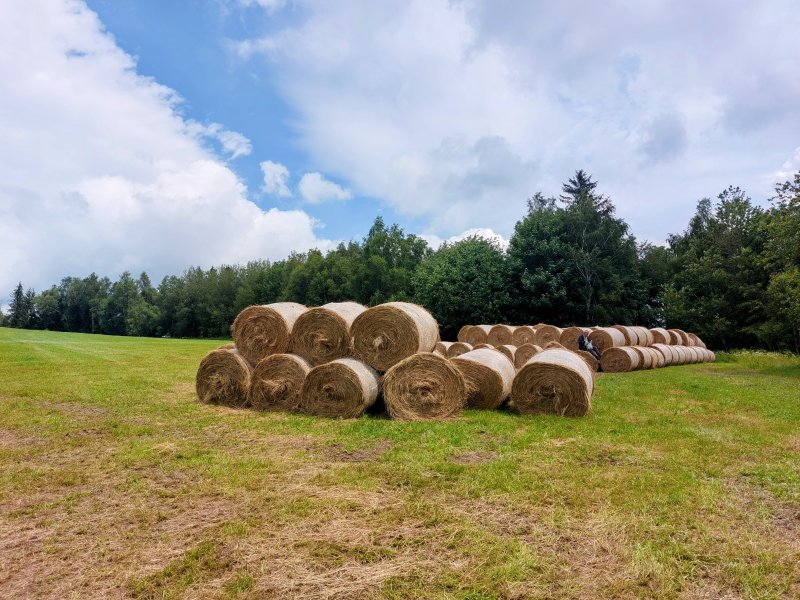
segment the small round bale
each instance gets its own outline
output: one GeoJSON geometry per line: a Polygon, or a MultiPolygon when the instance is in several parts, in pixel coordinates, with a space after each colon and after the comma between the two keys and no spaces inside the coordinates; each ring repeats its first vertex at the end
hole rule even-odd
{"type": "Polygon", "coordinates": [[[519,326],[514,329],[512,336],[512,344],[518,347],[528,343],[533,344],[536,342],[536,330],[530,326],[519,326]]]}
{"type": "Polygon", "coordinates": [[[671,340],[669,333],[666,329],[662,328],[651,328],[650,331],[653,336],[653,344],[669,344],[671,340]]]}
{"type": "Polygon", "coordinates": [[[541,347],[537,345],[528,343],[517,347],[515,355],[515,368],[519,369],[525,364],[535,355],[543,351],[541,347]]]}
{"type": "Polygon", "coordinates": [[[542,323],[533,326],[536,332],[536,344],[544,347],[549,343],[554,341],[559,342],[562,331],[559,327],[542,323]]]}
{"type": "Polygon", "coordinates": [[[601,367],[604,372],[616,373],[633,371],[638,369],[640,364],[639,355],[632,347],[626,346],[608,348],[601,353],[601,367]]]}
{"type": "Polygon", "coordinates": [[[516,327],[502,324],[492,326],[488,334],[486,343],[494,346],[509,345],[513,343],[513,333],[516,327]]]}
{"type": "Polygon", "coordinates": [[[290,346],[293,328],[298,318],[308,309],[304,305],[292,302],[283,302],[264,305],[253,305],[242,310],[235,319],[232,328],[233,339],[237,348],[251,364],[256,364],[263,358],[272,354],[286,353],[290,346]]]}
{"type": "Polygon", "coordinates": [[[389,302],[366,310],[356,317],[351,327],[354,352],[359,359],[378,371],[385,371],[398,362],[418,352],[432,352],[439,337],[438,323],[429,312],[419,305],[403,302],[389,302]]]}
{"type": "Polygon", "coordinates": [[[473,350],[473,347],[469,344],[465,342],[457,342],[448,347],[447,358],[453,358],[461,355],[465,353],[473,350]]]}
{"type": "Polygon", "coordinates": [[[307,375],[301,392],[300,411],[306,414],[332,418],[357,418],[376,401],[380,388],[380,380],[377,372],[365,363],[353,358],[342,358],[313,368],[307,375]]]}
{"type": "Polygon", "coordinates": [[[261,360],[253,369],[249,394],[249,405],[256,410],[272,410],[295,411],[299,409],[302,388],[311,366],[303,357],[292,354],[273,354],[261,360]]]}
{"type": "Polygon", "coordinates": [[[394,365],[384,376],[383,385],[383,393],[388,413],[392,419],[403,420],[429,420],[450,418],[459,415],[466,403],[466,385],[460,371],[451,361],[433,353],[418,353],[407,358],[394,365]]]}
{"type": "Polygon", "coordinates": [[[483,344],[487,343],[489,333],[492,327],[491,325],[477,325],[469,327],[464,335],[464,339],[458,341],[464,341],[474,347],[479,344],[483,344]]]}
{"type": "Polygon", "coordinates": [[[202,402],[240,408],[247,407],[251,376],[251,364],[234,348],[220,348],[211,351],[201,360],[196,376],[195,384],[197,395],[202,402]]]}
{"type": "Polygon", "coordinates": [[[467,391],[467,407],[479,409],[496,409],[509,396],[515,373],[515,369],[512,363],[498,351],[483,349],[478,349],[450,360],[459,370],[463,376],[467,391]]]}
{"type": "Polygon", "coordinates": [[[601,353],[610,348],[615,347],[625,346],[625,337],[619,330],[607,327],[597,327],[590,333],[589,338],[592,343],[601,353]]]}
{"type": "Polygon", "coordinates": [[[365,311],[367,307],[355,302],[335,302],[307,310],[297,318],[292,331],[292,337],[290,346],[292,353],[305,357],[313,367],[314,366],[352,355],[351,340],[351,327],[355,318],[365,311]]]}
{"type": "Polygon", "coordinates": [[[511,407],[520,414],[530,414],[547,413],[565,416],[583,416],[590,410],[592,396],[594,389],[594,374],[584,361],[572,351],[560,349],[543,350],[531,358],[518,372],[513,382],[511,396],[511,407]]]}

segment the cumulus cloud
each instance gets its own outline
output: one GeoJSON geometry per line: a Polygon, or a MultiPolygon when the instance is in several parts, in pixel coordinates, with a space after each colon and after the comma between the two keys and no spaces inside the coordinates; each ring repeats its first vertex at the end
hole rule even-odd
{"type": "Polygon", "coordinates": [[[346,200],[352,198],[352,193],[339,185],[326,179],[321,173],[315,172],[311,172],[303,175],[298,185],[298,190],[303,199],[311,203],[320,203],[331,200],[346,200]]]}
{"type": "Polygon", "coordinates": [[[250,152],[250,142],[219,125],[203,126],[184,120],[178,112],[180,100],[174,91],[136,73],[136,64],[104,30],[96,15],[81,2],[44,0],[37,1],[4,2],[0,14],[0,78],[4,83],[0,101],[0,227],[4,256],[0,264],[0,291],[4,296],[20,278],[26,285],[42,288],[67,275],[86,275],[92,271],[115,276],[125,269],[150,272],[156,279],[195,264],[203,266],[261,258],[279,258],[294,250],[328,246],[328,241],[317,239],[314,220],[303,211],[262,210],[247,198],[247,190],[236,174],[203,143],[202,136],[215,136],[231,158],[250,152]]]}
{"type": "Polygon", "coordinates": [[[444,243],[452,244],[471,237],[476,237],[485,239],[495,243],[504,251],[508,249],[509,243],[508,239],[488,228],[471,228],[457,235],[452,236],[446,239],[443,239],[433,234],[426,234],[419,236],[427,241],[430,246],[435,249],[439,248],[444,243]]]}
{"type": "Polygon", "coordinates": [[[282,197],[289,197],[292,195],[288,185],[288,181],[290,173],[287,167],[282,164],[268,160],[260,163],[260,167],[263,174],[263,182],[262,189],[265,193],[282,197]]]}

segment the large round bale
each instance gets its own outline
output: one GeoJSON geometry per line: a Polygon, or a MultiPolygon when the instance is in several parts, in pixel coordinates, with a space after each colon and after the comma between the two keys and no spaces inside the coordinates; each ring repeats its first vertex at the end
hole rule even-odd
{"type": "Polygon", "coordinates": [[[513,345],[508,344],[506,345],[495,346],[495,350],[504,355],[510,362],[513,366],[515,363],[515,358],[517,347],[513,345]]]}
{"type": "Polygon", "coordinates": [[[669,344],[671,340],[669,332],[663,328],[651,328],[650,331],[653,336],[653,344],[669,344]]]}
{"type": "Polygon", "coordinates": [[[677,345],[688,346],[689,342],[687,334],[683,330],[677,329],[669,329],[668,331],[670,332],[672,345],[677,345]]]}
{"type": "Polygon", "coordinates": [[[541,323],[534,326],[536,333],[536,344],[543,347],[552,341],[559,342],[562,331],[560,327],[541,323]]]}
{"type": "Polygon", "coordinates": [[[376,400],[379,392],[380,382],[378,373],[365,363],[353,358],[342,358],[313,368],[307,375],[301,392],[300,411],[311,415],[334,418],[355,418],[361,416],[376,400]]]}
{"type": "Polygon", "coordinates": [[[293,328],[298,318],[308,309],[304,305],[292,302],[283,302],[264,305],[253,305],[242,310],[235,319],[232,328],[233,339],[237,348],[251,364],[256,364],[265,357],[274,354],[287,352],[290,346],[293,328]]]}
{"type": "Polygon", "coordinates": [[[601,353],[601,367],[604,372],[627,372],[637,370],[640,364],[639,355],[632,347],[626,346],[608,348],[601,353]]]}
{"type": "Polygon", "coordinates": [[[632,346],[639,345],[639,338],[633,327],[618,325],[614,325],[610,327],[620,332],[623,336],[625,341],[624,345],[628,346],[632,346]]]}
{"type": "Polygon", "coordinates": [[[514,329],[512,336],[512,344],[518,347],[527,344],[534,344],[536,340],[536,330],[530,326],[519,326],[514,329]]]}
{"type": "Polygon", "coordinates": [[[579,337],[583,335],[584,329],[579,327],[569,327],[563,329],[560,336],[559,341],[561,345],[570,350],[576,351],[580,350],[578,341],[579,337]]]}
{"type": "Polygon", "coordinates": [[[491,325],[476,325],[468,328],[464,335],[464,339],[458,341],[463,341],[473,346],[484,343],[487,343],[488,335],[492,327],[491,325]]]}
{"type": "Polygon", "coordinates": [[[487,343],[494,346],[508,345],[513,344],[513,333],[516,327],[507,325],[500,324],[492,326],[487,336],[487,343]]]}
{"type": "Polygon", "coordinates": [[[625,346],[625,337],[619,330],[607,327],[597,327],[590,333],[589,338],[592,343],[601,353],[610,348],[625,346]]]}
{"type": "Polygon", "coordinates": [[[251,364],[234,348],[220,348],[211,351],[201,360],[196,376],[195,384],[197,395],[202,402],[240,408],[247,406],[251,375],[251,364]]]}
{"type": "Polygon", "coordinates": [[[672,350],[672,346],[665,344],[657,343],[652,347],[656,350],[661,354],[664,360],[663,366],[668,366],[675,363],[676,357],[672,350]]]}
{"type": "Polygon", "coordinates": [[[653,357],[653,368],[660,368],[664,367],[666,363],[664,355],[655,348],[653,346],[645,348],[650,352],[653,357]]]}
{"type": "Polygon", "coordinates": [[[637,370],[648,369],[653,368],[653,359],[651,355],[647,352],[644,346],[629,346],[629,348],[633,349],[638,356],[638,363],[637,370]]]}
{"type": "Polygon", "coordinates": [[[535,355],[543,351],[541,347],[537,345],[528,343],[517,347],[515,354],[515,366],[518,370],[531,359],[535,355]]]}
{"type": "Polygon", "coordinates": [[[677,362],[678,365],[684,365],[688,363],[688,352],[685,346],[677,345],[673,347],[673,351],[677,353],[678,357],[677,362]]]}
{"type": "Polygon", "coordinates": [[[290,346],[292,353],[305,357],[309,362],[313,366],[351,355],[351,327],[355,318],[365,311],[366,307],[355,302],[336,302],[309,309],[300,315],[294,324],[290,346]]]}
{"type": "Polygon", "coordinates": [[[467,332],[471,326],[469,325],[463,325],[459,330],[456,339],[460,342],[465,342],[466,340],[466,334],[467,332]]]}
{"type": "MultiPolygon", "coordinates": [[[[467,393],[465,381],[459,370],[451,361],[433,353],[419,353],[406,358],[395,365],[384,375],[383,386],[384,400],[390,417],[399,420],[425,420],[450,418],[459,414],[465,405],[467,393]]],[[[507,360],[493,350],[503,360],[507,360]]]]}
{"type": "Polygon", "coordinates": [[[255,367],[252,372],[248,403],[253,408],[259,410],[274,410],[295,411],[299,409],[300,399],[303,385],[311,367],[308,361],[300,356],[292,354],[273,354],[261,360],[255,367]]]}
{"type": "Polygon", "coordinates": [[[447,353],[447,358],[453,358],[461,355],[465,353],[473,350],[473,347],[469,344],[465,342],[456,342],[449,346],[447,353]]]}
{"type": "Polygon", "coordinates": [[[681,338],[679,334],[674,330],[669,329],[671,330],[667,330],[669,335],[669,340],[666,344],[673,346],[681,344],[681,338]]]}
{"type": "Polygon", "coordinates": [[[385,371],[398,362],[418,352],[432,352],[439,337],[438,323],[429,312],[419,305],[403,302],[390,302],[368,309],[355,318],[351,327],[354,352],[359,359],[378,371],[385,371]]]}
{"type": "Polygon", "coordinates": [[[639,345],[648,347],[655,343],[655,338],[651,331],[647,328],[640,326],[633,326],[632,328],[636,333],[639,339],[639,345]]]}
{"type": "Polygon", "coordinates": [[[689,332],[687,332],[687,336],[689,341],[689,345],[692,346],[700,346],[699,339],[697,335],[693,333],[689,332]]]}
{"type": "Polygon", "coordinates": [[[441,355],[447,357],[448,355],[449,349],[455,342],[444,342],[440,341],[435,344],[433,352],[441,355]]]}
{"type": "Polygon", "coordinates": [[[592,396],[594,389],[594,374],[584,361],[572,351],[561,349],[543,350],[530,359],[519,371],[514,379],[511,395],[511,407],[520,414],[550,413],[565,416],[582,416],[590,410],[592,396]]]}
{"type": "Polygon", "coordinates": [[[467,407],[479,409],[495,409],[509,396],[516,371],[512,363],[498,351],[483,349],[479,349],[462,355],[451,360],[463,376],[467,392],[467,407]]]}

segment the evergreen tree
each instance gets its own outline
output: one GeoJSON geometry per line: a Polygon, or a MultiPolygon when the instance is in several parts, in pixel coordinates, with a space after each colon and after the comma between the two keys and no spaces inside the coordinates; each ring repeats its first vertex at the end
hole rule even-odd
{"type": "Polygon", "coordinates": [[[26,313],[25,293],[21,282],[20,281],[12,293],[10,304],[9,318],[8,318],[10,327],[19,328],[24,327],[28,319],[28,315],[26,313]]]}

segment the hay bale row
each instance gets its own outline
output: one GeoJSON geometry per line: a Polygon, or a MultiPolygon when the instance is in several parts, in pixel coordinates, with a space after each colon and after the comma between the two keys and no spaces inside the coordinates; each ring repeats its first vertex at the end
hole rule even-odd
{"type": "Polygon", "coordinates": [[[601,356],[601,367],[604,372],[626,372],[643,369],[658,368],[674,365],[692,364],[702,362],[712,362],[716,359],[714,353],[698,346],[671,345],[656,343],[652,346],[630,346],[614,347],[604,350],[601,356]]]}

